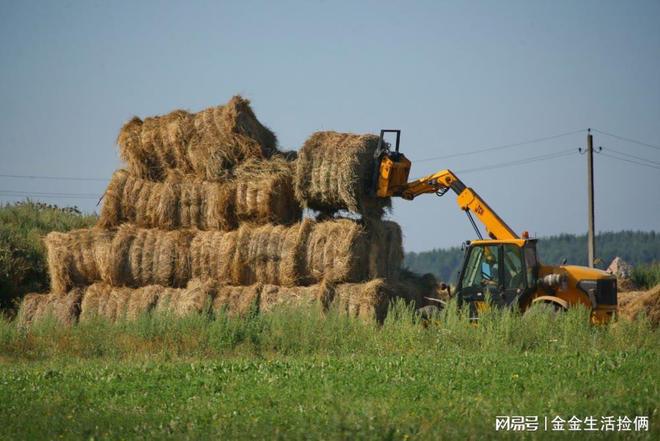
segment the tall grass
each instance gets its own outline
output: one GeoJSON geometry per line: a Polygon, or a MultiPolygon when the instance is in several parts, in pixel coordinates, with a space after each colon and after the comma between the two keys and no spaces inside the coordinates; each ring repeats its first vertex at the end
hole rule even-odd
{"type": "Polygon", "coordinates": [[[164,359],[231,357],[388,355],[443,354],[449,353],[490,352],[518,354],[528,352],[582,352],[644,350],[658,347],[659,337],[645,320],[630,322],[619,321],[606,326],[594,327],[589,325],[588,310],[576,308],[560,315],[542,306],[535,307],[523,314],[507,309],[497,309],[484,313],[477,324],[469,320],[467,312],[450,302],[449,308],[423,324],[411,308],[402,303],[394,304],[383,324],[354,319],[335,311],[325,314],[318,308],[280,308],[268,314],[254,314],[241,318],[224,315],[192,315],[182,318],[146,315],[135,321],[111,324],[101,319],[76,325],[69,328],[60,326],[53,320],[45,319],[27,329],[21,329],[8,319],[0,319],[0,356],[13,359],[43,359],[66,357],[89,359],[99,358],[122,359],[151,358],[164,359]]]}

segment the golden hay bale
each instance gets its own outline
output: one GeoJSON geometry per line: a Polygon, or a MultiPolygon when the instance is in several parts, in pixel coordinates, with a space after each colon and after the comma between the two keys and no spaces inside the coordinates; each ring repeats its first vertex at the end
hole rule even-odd
{"type": "Polygon", "coordinates": [[[256,310],[260,305],[259,300],[262,289],[262,284],[255,284],[247,286],[233,286],[225,285],[218,288],[212,306],[214,313],[225,313],[231,316],[245,316],[256,310]]]}
{"type": "Polygon", "coordinates": [[[18,313],[17,322],[19,327],[24,327],[47,317],[53,317],[58,323],[68,326],[74,324],[78,319],[83,290],[78,288],[64,294],[59,293],[43,294],[27,294],[23,299],[18,313]]]}
{"type": "Polygon", "coordinates": [[[125,224],[118,229],[112,242],[109,277],[103,280],[116,286],[142,286],[157,284],[165,286],[180,287],[185,286],[191,277],[190,256],[190,244],[193,238],[193,232],[184,230],[166,231],[151,229],[141,229],[129,224],[125,224]]]}
{"type": "Polygon", "coordinates": [[[280,158],[266,161],[248,161],[237,168],[233,179],[220,183],[173,175],[164,182],[155,182],[133,177],[125,169],[115,172],[104,197],[104,203],[97,226],[104,228],[112,228],[124,223],[131,223],[141,227],[170,229],[183,228],[195,228],[205,230],[235,230],[241,222],[290,224],[300,220],[302,211],[293,194],[293,172],[290,164],[280,158]]]}
{"type": "Polygon", "coordinates": [[[196,234],[191,243],[190,250],[190,254],[191,276],[197,278],[209,278],[221,281],[227,281],[230,277],[232,269],[232,263],[233,257],[236,251],[236,244],[237,232],[215,232],[209,231],[196,234]]]}
{"type": "Polygon", "coordinates": [[[387,283],[384,279],[375,279],[365,283],[347,283],[332,285],[330,286],[332,302],[332,306],[336,308],[341,312],[353,317],[369,320],[375,319],[379,321],[383,321],[387,313],[389,302],[393,295],[391,290],[387,283]]]}
{"type": "Polygon", "coordinates": [[[75,286],[87,285],[90,281],[102,280],[108,277],[107,269],[109,269],[112,233],[104,230],[94,228],[75,230],[67,233],[51,232],[44,239],[47,251],[47,258],[52,290],[58,293],[65,293],[75,286]]]}
{"type": "Polygon", "coordinates": [[[374,153],[378,144],[378,137],[373,135],[360,135],[332,132],[316,132],[308,139],[298,154],[295,187],[296,196],[304,207],[328,213],[343,209],[357,212],[369,217],[381,217],[385,208],[390,206],[390,198],[377,198],[368,194],[375,164],[374,153]]]}
{"type": "Polygon", "coordinates": [[[96,283],[86,288],[84,294],[81,306],[80,322],[88,321],[94,317],[102,317],[107,320],[113,322],[124,319],[129,320],[134,320],[141,316],[149,312],[155,307],[160,293],[164,288],[157,285],[152,285],[137,289],[133,289],[121,287],[113,287],[104,283],[96,283]]]}
{"type": "Polygon", "coordinates": [[[164,288],[160,291],[158,300],[155,309],[155,313],[164,314],[172,314],[179,317],[195,313],[208,313],[212,305],[218,289],[217,283],[212,281],[204,281],[197,279],[192,279],[184,289],[168,288],[164,288]]]}
{"type": "Polygon", "coordinates": [[[162,116],[147,118],[143,121],[135,117],[123,126],[117,139],[120,149],[120,156],[127,162],[130,173],[137,177],[158,181],[163,180],[171,169],[176,169],[185,174],[193,174],[204,179],[213,180],[225,177],[228,169],[249,158],[268,158],[276,152],[277,141],[275,135],[257,120],[247,100],[235,95],[226,105],[209,108],[194,114],[178,110],[162,116]]]}
{"type": "Polygon", "coordinates": [[[235,198],[236,216],[240,223],[244,222],[260,224],[267,223],[283,224],[287,225],[299,221],[302,215],[302,210],[295,197],[294,190],[294,173],[293,164],[281,158],[274,158],[269,160],[248,160],[236,167],[233,182],[236,188],[235,198]]]}
{"type": "Polygon", "coordinates": [[[618,294],[619,306],[619,315],[625,319],[632,320],[637,319],[643,312],[655,328],[660,324],[660,285],[656,285],[655,287],[647,291],[620,293],[618,294]]]}
{"type": "Polygon", "coordinates": [[[364,228],[360,223],[346,219],[330,220],[316,223],[310,233],[305,249],[306,265],[308,280],[315,282],[325,279],[329,282],[358,282],[369,278],[369,262],[371,247],[368,236],[364,228]]]}

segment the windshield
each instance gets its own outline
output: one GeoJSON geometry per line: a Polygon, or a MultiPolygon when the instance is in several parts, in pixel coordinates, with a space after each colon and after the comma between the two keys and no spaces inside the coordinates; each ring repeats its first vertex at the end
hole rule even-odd
{"type": "Polygon", "coordinates": [[[498,253],[498,247],[496,246],[480,246],[474,247],[471,251],[466,265],[465,272],[462,282],[462,288],[492,286],[496,288],[499,284],[498,253]]]}

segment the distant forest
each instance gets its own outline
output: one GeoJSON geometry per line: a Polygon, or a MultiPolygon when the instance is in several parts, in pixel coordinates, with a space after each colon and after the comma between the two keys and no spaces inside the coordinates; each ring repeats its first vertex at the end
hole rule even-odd
{"type": "MultiPolygon", "coordinates": [[[[605,269],[615,256],[619,256],[632,265],[645,264],[660,261],[660,233],[650,232],[620,231],[622,232],[606,232],[596,235],[596,245],[597,267],[605,269]]],[[[463,251],[458,246],[447,249],[435,249],[431,251],[417,253],[413,252],[406,253],[404,264],[408,269],[420,273],[431,273],[443,281],[455,282],[457,272],[462,265],[463,251]]],[[[587,257],[586,235],[581,235],[561,234],[563,235],[540,238],[537,247],[541,262],[548,264],[560,264],[565,258],[569,264],[586,265],[587,257]]]]}

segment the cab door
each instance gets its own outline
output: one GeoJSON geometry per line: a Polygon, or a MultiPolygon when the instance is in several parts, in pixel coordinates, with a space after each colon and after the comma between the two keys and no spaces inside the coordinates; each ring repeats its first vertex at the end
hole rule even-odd
{"type": "Polygon", "coordinates": [[[502,279],[503,283],[502,288],[502,303],[506,305],[518,304],[521,298],[525,297],[529,291],[528,282],[528,276],[523,255],[523,249],[513,244],[503,244],[501,247],[501,257],[502,279]]]}

